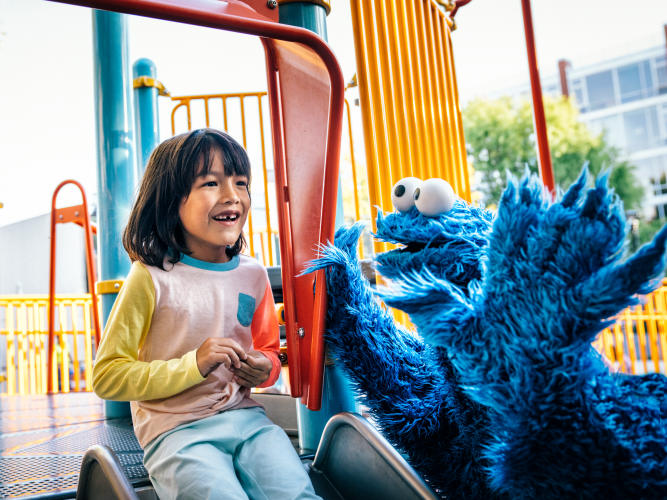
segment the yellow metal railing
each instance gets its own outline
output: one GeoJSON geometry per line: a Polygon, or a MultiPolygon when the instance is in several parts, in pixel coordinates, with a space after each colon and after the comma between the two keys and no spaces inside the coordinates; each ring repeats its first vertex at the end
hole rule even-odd
{"type": "Polygon", "coordinates": [[[611,327],[602,331],[595,343],[596,348],[606,356],[611,362],[616,363],[621,372],[634,374],[659,373],[667,374],[667,280],[665,280],[662,287],[646,297],[646,305],[627,309],[618,315],[617,322],[611,327]]]}
{"type": "MultiPolygon", "coordinates": [[[[269,189],[269,178],[267,166],[266,142],[272,140],[265,138],[263,100],[267,96],[266,92],[214,94],[188,96],[178,96],[170,98],[177,102],[172,111],[171,118],[172,134],[176,134],[176,113],[182,107],[186,109],[187,129],[191,131],[193,121],[192,102],[201,102],[204,107],[204,120],[206,127],[211,126],[212,117],[211,102],[221,103],[222,111],[222,125],[225,131],[229,131],[230,121],[228,100],[238,100],[240,107],[240,122],[243,145],[252,157],[253,151],[248,144],[248,130],[246,112],[246,99],[256,100],[258,111],[258,133],[261,139],[261,151],[264,187],[264,195],[266,210],[266,227],[256,231],[253,225],[252,213],[249,214],[247,230],[250,254],[255,256],[256,239],[259,238],[259,244],[261,248],[262,261],[265,266],[277,264],[277,255],[274,261],[274,242],[278,242],[278,229],[272,225],[270,204],[271,200],[275,200],[275,189],[269,189]]],[[[351,157],[355,212],[355,220],[360,220],[360,215],[358,186],[350,110],[350,102],[346,101],[351,157]]]]}
{"type": "MultiPolygon", "coordinates": [[[[357,64],[357,79],[359,86],[366,152],[370,205],[385,211],[392,211],[391,188],[401,178],[412,176],[423,179],[438,177],[448,180],[458,195],[467,200],[470,196],[466,154],[451,41],[450,20],[434,0],[352,0],[351,5],[357,64]]],[[[394,247],[376,241],[375,250],[381,252],[394,247]]]]}
{"type": "MultiPolygon", "coordinates": [[[[48,295],[32,296],[15,295],[11,296],[0,296],[0,336],[5,340],[7,373],[0,374],[0,382],[6,382],[6,388],[1,394],[14,395],[37,395],[46,393],[47,384],[48,322],[48,295]]],[[[593,345],[624,373],[636,374],[657,373],[667,374],[667,279],[662,287],[646,297],[646,305],[627,309],[620,313],[614,325],[600,333],[593,345]]],[[[60,295],[56,297],[56,309],[58,313],[56,328],[57,345],[54,353],[53,392],[92,391],[93,348],[95,335],[91,320],[91,295],[60,295]]],[[[276,310],[280,323],[284,322],[281,303],[276,310]]]]}
{"type": "MultiPolygon", "coordinates": [[[[48,295],[31,296],[16,295],[14,296],[0,296],[0,335],[5,339],[7,371],[4,375],[7,386],[3,394],[14,395],[30,395],[45,394],[47,390],[48,322],[48,295]]],[[[54,357],[52,376],[54,392],[92,391],[93,346],[95,335],[91,320],[92,297],[88,295],[56,295],[56,308],[58,315],[55,325],[57,342],[54,357]],[[70,380],[70,368],[73,372],[70,380]]]]}

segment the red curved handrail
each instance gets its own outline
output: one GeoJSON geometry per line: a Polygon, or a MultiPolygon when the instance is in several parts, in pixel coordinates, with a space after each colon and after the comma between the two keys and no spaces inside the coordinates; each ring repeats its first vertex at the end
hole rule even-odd
{"type": "Polygon", "coordinates": [[[96,337],[96,348],[99,344],[101,335],[98,302],[95,287],[96,272],[94,258],[94,251],[92,235],[93,231],[84,187],[79,182],[72,180],[66,180],[59,184],[53,194],[51,216],[50,266],[49,285],[48,342],[48,358],[47,393],[53,394],[53,360],[55,325],[55,289],[56,267],[56,224],[70,222],[76,223],[83,226],[85,235],[86,257],[88,280],[88,285],[92,298],[92,310],[94,326],[96,337]],[[60,209],[56,209],[56,202],[59,191],[67,184],[74,184],[79,188],[83,201],[82,205],[60,209]],[[66,212],[79,209],[74,217],[66,212]]]}

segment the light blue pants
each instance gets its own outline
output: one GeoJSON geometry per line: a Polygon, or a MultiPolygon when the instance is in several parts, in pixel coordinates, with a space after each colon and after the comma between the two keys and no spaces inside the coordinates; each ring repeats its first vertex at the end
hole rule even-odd
{"type": "Polygon", "coordinates": [[[315,493],[308,475],[285,432],[268,419],[263,409],[256,407],[224,412],[213,416],[180,426],[159,436],[146,446],[144,464],[160,500],[184,499],[243,500],[271,500],[320,499],[315,493]]]}

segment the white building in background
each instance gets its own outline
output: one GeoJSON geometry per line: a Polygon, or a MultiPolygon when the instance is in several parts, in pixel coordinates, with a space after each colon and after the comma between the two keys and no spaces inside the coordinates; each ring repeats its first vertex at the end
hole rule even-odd
{"type": "MultiPolygon", "coordinates": [[[[0,227],[0,295],[44,295],[49,293],[50,252],[50,223],[51,213],[43,215],[0,227]]],[[[82,228],[74,224],[57,224],[56,243],[56,294],[83,294],[88,292],[87,277],[85,262],[84,232],[82,228]]],[[[0,318],[0,325],[4,325],[3,318],[0,318]]]]}
{"type": "MultiPolygon", "coordinates": [[[[642,209],[647,220],[658,216],[662,222],[667,221],[667,68],[666,63],[667,43],[640,51],[588,65],[577,67],[564,60],[559,63],[559,75],[542,79],[543,93],[553,95],[574,95],[581,112],[581,119],[595,132],[605,132],[608,142],[622,150],[633,165],[637,167],[636,175],[645,187],[646,202],[642,209]]],[[[530,99],[530,90],[527,84],[502,94],[521,95],[530,99]]]]}

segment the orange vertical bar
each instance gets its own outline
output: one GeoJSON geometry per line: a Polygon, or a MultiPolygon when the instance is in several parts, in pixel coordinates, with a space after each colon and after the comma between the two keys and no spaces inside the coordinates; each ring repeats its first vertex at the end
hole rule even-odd
{"type": "Polygon", "coordinates": [[[456,108],[456,124],[459,137],[458,143],[461,161],[461,175],[464,182],[464,191],[460,196],[470,203],[472,200],[469,179],[467,161],[467,152],[465,142],[463,124],[457,83],[454,55],[451,39],[451,32],[448,27],[448,44],[449,50],[452,76],[454,83],[453,87],[454,95],[454,101],[456,108]]]}
{"type": "Polygon", "coordinates": [[[651,357],[654,364],[655,373],[660,373],[659,362],[658,337],[657,334],[657,323],[654,311],[653,301],[654,299],[653,294],[648,296],[648,301],[646,305],[648,316],[649,336],[651,357]]]}
{"type": "Polygon", "coordinates": [[[432,151],[429,135],[427,131],[427,112],[424,100],[424,81],[426,77],[422,73],[422,64],[421,60],[423,56],[421,51],[417,33],[421,32],[421,25],[419,21],[418,14],[419,10],[416,6],[416,3],[422,0],[406,0],[406,17],[405,19],[411,58],[413,100],[415,108],[415,115],[419,145],[419,153],[421,162],[418,169],[414,169],[415,176],[421,179],[428,177],[428,165],[432,165],[434,161],[432,151]]]}
{"type": "Polygon", "coordinates": [[[431,174],[434,177],[441,177],[441,172],[447,172],[445,146],[443,143],[444,138],[443,127],[443,102],[441,101],[440,84],[441,77],[437,60],[437,46],[434,15],[433,9],[439,9],[432,4],[431,0],[424,0],[423,8],[426,31],[425,35],[426,39],[431,90],[431,104],[434,120],[434,141],[437,161],[433,166],[431,174]]]}
{"type": "MultiPolygon", "coordinates": [[[[394,125],[391,129],[397,143],[397,150],[400,160],[392,171],[392,185],[402,178],[411,174],[410,166],[412,161],[410,138],[408,131],[407,116],[408,112],[406,100],[405,85],[402,70],[402,64],[401,41],[398,33],[397,8],[397,2],[380,1],[380,5],[382,22],[384,26],[386,45],[385,49],[388,66],[389,80],[391,84],[386,89],[394,119],[390,124],[394,125]]],[[[391,202],[391,191],[388,198],[391,202]]]]}
{"type": "Polygon", "coordinates": [[[396,36],[401,58],[401,73],[403,80],[403,94],[402,98],[404,102],[407,125],[407,139],[410,145],[410,164],[402,166],[403,177],[410,176],[421,178],[421,168],[425,160],[422,149],[421,139],[418,126],[418,120],[417,101],[422,97],[417,94],[419,90],[413,78],[414,72],[414,48],[411,42],[411,35],[409,26],[411,21],[408,5],[410,1],[399,1],[394,4],[393,21],[396,27],[396,36]]]}
{"type": "Polygon", "coordinates": [[[625,333],[627,340],[629,356],[631,361],[631,372],[634,376],[636,373],[635,364],[637,361],[635,341],[633,329],[632,318],[630,309],[626,308],[624,312],[625,326],[625,333]]]}
{"type": "MultiPolygon", "coordinates": [[[[273,266],[272,232],[271,224],[268,183],[268,177],[266,157],[263,119],[263,112],[262,107],[261,94],[257,95],[258,100],[259,114],[262,155],[264,181],[265,205],[266,223],[268,239],[268,256],[269,266],[273,266]]],[[[264,247],[263,249],[263,256],[264,254],[264,247]]]]}
{"type": "Polygon", "coordinates": [[[438,79],[438,90],[440,109],[442,124],[441,136],[443,157],[441,165],[440,177],[446,179],[458,193],[457,185],[456,158],[454,151],[454,137],[452,133],[452,124],[451,102],[448,95],[451,93],[451,84],[448,79],[446,52],[446,35],[443,31],[443,25],[444,17],[439,8],[432,5],[432,11],[433,27],[435,43],[435,55],[438,79]]]}
{"type": "MultiPolygon", "coordinates": [[[[365,107],[362,116],[364,131],[371,216],[374,231],[376,218],[375,206],[382,206],[381,194],[382,190],[382,182],[380,178],[378,163],[383,162],[386,156],[386,144],[380,145],[384,137],[381,124],[375,123],[382,118],[381,98],[377,89],[378,82],[376,80],[377,73],[376,52],[372,28],[368,24],[373,21],[373,16],[368,14],[368,3],[358,0],[351,0],[351,8],[357,65],[360,98],[365,107]]],[[[382,242],[374,241],[375,252],[382,252],[386,250],[386,245],[382,242]]]]}
{"type": "Polygon", "coordinates": [[[663,286],[653,293],[656,297],[656,304],[658,308],[659,320],[659,334],[662,360],[663,364],[663,374],[667,375],[667,309],[665,305],[665,287],[663,286]]]}
{"type": "Polygon", "coordinates": [[[453,73],[452,55],[450,49],[450,31],[447,21],[444,16],[440,16],[439,23],[439,33],[441,37],[442,54],[442,70],[444,77],[446,108],[446,126],[450,143],[448,149],[451,161],[451,171],[453,176],[451,184],[455,191],[460,197],[465,198],[465,184],[463,178],[463,168],[465,164],[465,159],[461,157],[460,138],[458,127],[458,119],[455,89],[457,85],[453,73]]]}
{"type": "Polygon", "coordinates": [[[6,310],[7,342],[7,395],[14,395],[16,391],[16,358],[15,354],[16,350],[14,332],[14,305],[9,301],[6,310]]]}
{"type": "Polygon", "coordinates": [[[356,166],[355,158],[354,153],[354,146],[353,133],[351,121],[351,115],[349,101],[346,99],[344,100],[346,107],[348,126],[349,138],[351,161],[353,184],[355,208],[355,221],[360,221],[360,207],[358,190],[356,166]]]}
{"type": "Polygon", "coordinates": [[[646,335],[644,321],[643,311],[641,306],[636,306],[637,326],[637,331],[639,338],[641,359],[643,364],[644,374],[648,374],[647,362],[646,339],[646,335]]]}
{"type": "Polygon", "coordinates": [[[424,8],[423,0],[416,0],[416,10],[415,8],[419,50],[421,55],[420,60],[421,65],[423,101],[425,105],[425,113],[426,125],[425,129],[431,153],[431,162],[423,169],[425,178],[431,178],[436,176],[439,155],[437,143],[438,139],[435,134],[434,127],[429,125],[436,122],[435,112],[433,109],[433,90],[431,84],[432,80],[431,75],[430,59],[428,51],[429,44],[428,39],[427,15],[424,8]]]}

